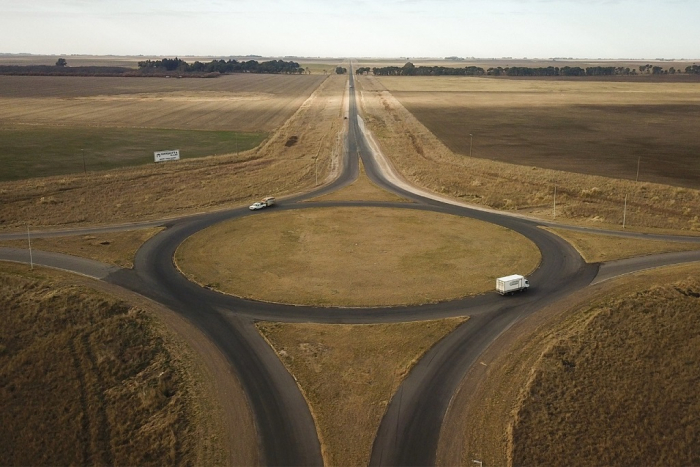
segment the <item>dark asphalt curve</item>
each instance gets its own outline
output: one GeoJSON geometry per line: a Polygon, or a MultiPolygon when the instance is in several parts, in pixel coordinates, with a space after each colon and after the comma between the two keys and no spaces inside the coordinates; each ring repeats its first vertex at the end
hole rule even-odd
{"type": "MultiPolygon", "coordinates": [[[[370,465],[434,465],[441,425],[450,400],[479,355],[513,324],[547,305],[587,286],[598,276],[600,280],[649,267],[700,259],[698,254],[674,254],[659,259],[627,260],[604,266],[599,273],[599,266],[586,264],[572,247],[560,238],[540,228],[544,223],[506,215],[448,204],[415,194],[395,185],[383,174],[358,123],[353,74],[350,66],[348,128],[340,174],[334,181],[312,192],[281,199],[275,210],[346,206],[372,206],[377,208],[418,209],[474,218],[514,230],[534,242],[543,256],[539,267],[530,277],[532,287],[528,292],[510,298],[491,293],[460,300],[418,306],[363,309],[304,307],[250,301],[214,292],[190,282],[176,269],[173,260],[176,249],[186,238],[203,229],[217,223],[250,215],[266,215],[264,211],[254,212],[241,208],[168,221],[165,230],[146,242],[136,255],[133,270],[122,270],[64,255],[37,253],[37,262],[106,280],[160,302],[188,319],[202,330],[224,353],[240,378],[255,414],[263,461],[266,465],[321,465],[323,461],[315,425],[306,402],[293,378],[253,325],[258,320],[296,322],[351,323],[398,322],[456,316],[470,316],[469,320],[439,342],[415,365],[392,399],[383,418],[373,445],[370,465]],[[358,177],[360,157],[370,180],[382,187],[411,201],[407,203],[368,202],[315,202],[310,200],[348,185],[358,177]]],[[[0,258],[26,262],[27,250],[0,249],[0,258]]]]}

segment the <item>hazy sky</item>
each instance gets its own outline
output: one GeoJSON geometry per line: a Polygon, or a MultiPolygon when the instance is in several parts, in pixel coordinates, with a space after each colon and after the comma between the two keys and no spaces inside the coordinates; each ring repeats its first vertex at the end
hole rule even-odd
{"type": "Polygon", "coordinates": [[[230,55],[372,57],[440,57],[451,56],[548,58],[555,57],[600,58],[700,58],[700,41],[697,26],[700,15],[700,0],[286,0],[0,0],[0,53],[156,55],[230,55]]]}

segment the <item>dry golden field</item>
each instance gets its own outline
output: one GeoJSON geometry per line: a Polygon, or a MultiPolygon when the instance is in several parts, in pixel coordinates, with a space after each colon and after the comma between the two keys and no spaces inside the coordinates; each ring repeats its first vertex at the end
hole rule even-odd
{"type": "Polygon", "coordinates": [[[0,76],[0,128],[12,124],[74,126],[84,126],[236,131],[241,132],[269,132],[277,128],[291,116],[324,79],[323,75],[277,75],[237,74],[211,79],[77,77],[0,76]]]}
{"type": "Polygon", "coordinates": [[[471,370],[452,403],[442,430],[437,465],[472,465],[473,458],[491,465],[696,465],[700,459],[698,436],[699,407],[695,395],[699,376],[697,367],[700,306],[697,277],[700,269],[696,263],[634,274],[587,289],[547,308],[510,328],[480,359],[481,364],[471,370]]]}
{"type": "Polygon", "coordinates": [[[175,256],[178,267],[190,278],[203,285],[241,297],[274,302],[331,306],[358,306],[365,307],[403,305],[435,302],[481,293],[492,289],[494,279],[514,269],[527,274],[536,268],[540,260],[539,249],[527,239],[505,228],[467,218],[411,210],[360,208],[327,208],[299,211],[263,211],[238,220],[222,223],[195,234],[181,245],[175,256]]]}
{"type": "MultiPolygon", "coordinates": [[[[671,186],[645,181],[644,161],[641,165],[639,182],[635,182],[637,158],[631,164],[632,181],[613,178],[615,174],[589,175],[465,156],[454,152],[415,117],[387,90],[382,83],[398,83],[395,87],[439,86],[443,88],[467,86],[469,82],[484,86],[484,90],[473,94],[492,95],[493,100],[501,102],[510,95],[506,91],[500,97],[493,92],[487,92],[490,86],[512,83],[513,89],[524,86],[532,89],[530,93],[523,92],[521,98],[526,100],[529,94],[536,95],[536,88],[548,89],[550,82],[530,80],[523,81],[462,78],[458,80],[447,78],[415,78],[405,77],[379,80],[371,76],[358,79],[366,124],[375,136],[381,148],[407,180],[435,191],[469,202],[507,210],[514,210],[544,218],[576,223],[592,226],[620,228],[625,217],[627,228],[641,229],[699,230],[700,226],[698,211],[700,204],[700,190],[671,186]],[[555,212],[554,207],[555,186],[557,191],[555,212]]],[[[563,83],[554,83],[561,88],[563,93],[567,86],[626,86],[630,83],[563,83]]],[[[435,92],[417,89],[413,92],[401,91],[404,96],[412,95],[428,106],[428,97],[435,92]]],[[[437,103],[445,108],[438,113],[449,113],[450,108],[463,109],[443,100],[437,103]]],[[[469,142],[469,130],[465,129],[458,137],[469,142]]],[[[475,134],[474,153],[478,155],[479,135],[475,134]]],[[[460,102],[462,92],[454,91],[454,101],[460,102]]],[[[544,126],[545,130],[557,136],[556,128],[544,126]]],[[[455,124],[445,120],[445,126],[454,128],[455,124]]],[[[699,85],[683,85],[699,91],[699,85]]],[[[686,125],[677,132],[690,131],[686,125]]],[[[674,170],[677,180],[682,170],[674,170]]],[[[674,99],[670,91],[667,99],[674,99]]],[[[515,91],[513,99],[519,99],[515,91]]]]}
{"type": "Polygon", "coordinates": [[[201,439],[204,414],[190,378],[184,374],[183,357],[150,314],[87,288],[75,285],[56,273],[39,270],[29,272],[25,267],[4,264],[0,269],[0,307],[3,323],[0,333],[0,415],[3,435],[0,439],[0,463],[4,465],[69,465],[73,464],[150,465],[178,465],[196,463],[222,462],[222,446],[200,458],[203,443],[210,443],[221,433],[209,433],[212,439],[201,439]]]}
{"type": "Polygon", "coordinates": [[[223,76],[216,79],[196,79],[29,76],[0,76],[0,163],[3,167],[0,181],[112,169],[127,166],[153,164],[153,151],[179,149],[182,159],[241,152],[257,147],[271,132],[279,128],[299,107],[325,78],[321,75],[307,76],[239,74],[223,76]]]}
{"type": "Polygon", "coordinates": [[[288,324],[260,322],[258,328],[275,350],[297,381],[309,404],[316,423],[325,464],[330,466],[343,465],[368,465],[373,440],[389,401],[394,396],[399,385],[417,361],[437,342],[467,320],[463,317],[442,320],[407,323],[364,325],[288,324]]]}
{"type": "Polygon", "coordinates": [[[116,223],[149,218],[159,218],[240,205],[268,195],[278,196],[311,188],[316,183],[314,158],[318,155],[319,182],[337,168],[343,124],[344,91],[347,77],[329,75],[304,103],[259,148],[237,154],[110,171],[0,183],[0,229],[18,229],[27,222],[33,227],[116,223]],[[291,137],[296,137],[296,144],[288,146],[291,137]]]}

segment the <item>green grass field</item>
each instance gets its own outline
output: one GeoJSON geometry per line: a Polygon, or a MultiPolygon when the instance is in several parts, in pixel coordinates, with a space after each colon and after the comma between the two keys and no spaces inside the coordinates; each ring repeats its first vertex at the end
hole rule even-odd
{"type": "Polygon", "coordinates": [[[0,173],[0,182],[35,177],[78,173],[84,170],[93,171],[153,163],[153,151],[180,149],[181,158],[193,158],[248,150],[257,146],[268,136],[264,133],[246,133],[222,131],[176,130],[131,128],[94,128],[27,126],[13,126],[0,129],[0,165],[3,169],[0,173]]]}

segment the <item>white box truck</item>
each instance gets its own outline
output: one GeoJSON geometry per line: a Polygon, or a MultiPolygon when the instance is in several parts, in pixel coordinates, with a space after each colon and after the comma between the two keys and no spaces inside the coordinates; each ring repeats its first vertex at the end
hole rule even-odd
{"type": "Polygon", "coordinates": [[[529,282],[524,276],[520,275],[511,275],[496,279],[496,290],[502,295],[510,294],[521,291],[526,291],[529,287],[529,282]]]}

